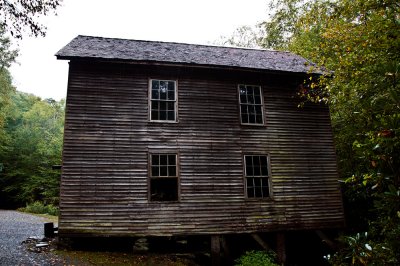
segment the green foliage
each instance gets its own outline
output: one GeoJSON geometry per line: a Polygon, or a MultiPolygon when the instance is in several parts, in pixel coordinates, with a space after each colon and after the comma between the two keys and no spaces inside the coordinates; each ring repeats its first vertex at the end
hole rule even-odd
{"type": "Polygon", "coordinates": [[[57,102],[51,99],[43,100],[35,96],[19,92],[15,92],[12,96],[6,118],[6,132],[9,139],[4,144],[4,148],[0,154],[0,161],[4,166],[4,170],[0,177],[1,193],[3,198],[12,199],[15,205],[20,205],[37,201],[42,201],[46,204],[58,204],[59,184],[60,171],[56,170],[52,170],[52,165],[57,165],[61,164],[62,145],[63,139],[64,111],[64,101],[57,102]]]}
{"type": "Polygon", "coordinates": [[[14,37],[20,39],[22,38],[22,34],[24,30],[28,30],[30,34],[36,37],[40,35],[43,36],[45,35],[45,27],[38,22],[38,17],[47,15],[52,11],[53,11],[61,4],[62,0],[29,0],[31,1],[19,0],[12,1],[6,0],[0,0],[0,26],[9,32],[14,37]]]}
{"type": "Polygon", "coordinates": [[[400,87],[399,77],[400,61],[400,6],[397,1],[353,0],[334,0],[313,1],[291,0],[277,0],[272,4],[273,12],[272,19],[264,24],[267,35],[262,42],[266,47],[278,49],[288,49],[307,58],[316,63],[326,72],[326,76],[303,87],[299,94],[307,100],[318,102],[329,102],[340,173],[342,179],[346,213],[349,229],[349,236],[345,237],[343,249],[334,256],[336,264],[340,264],[338,260],[343,259],[343,264],[353,263],[366,265],[379,265],[383,260],[389,265],[396,265],[400,256],[399,234],[400,214],[400,87]],[[368,241],[362,236],[356,232],[368,231],[368,241]],[[365,250],[365,243],[371,247],[372,251],[365,250]]]}
{"type": "Polygon", "coordinates": [[[30,213],[41,214],[47,214],[55,216],[58,216],[59,212],[59,208],[51,204],[47,205],[45,205],[41,202],[40,201],[36,201],[34,202],[25,206],[27,207],[20,208],[17,210],[30,213]]]}
{"type": "Polygon", "coordinates": [[[254,251],[248,251],[243,255],[235,261],[235,265],[238,266],[276,266],[279,265],[275,263],[275,254],[266,252],[264,251],[256,251],[252,250],[254,251]]]}

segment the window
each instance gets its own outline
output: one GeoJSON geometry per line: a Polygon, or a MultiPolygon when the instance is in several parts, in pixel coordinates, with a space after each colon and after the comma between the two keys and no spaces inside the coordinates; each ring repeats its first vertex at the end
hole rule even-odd
{"type": "Polygon", "coordinates": [[[150,182],[150,201],[178,201],[178,184],[177,161],[177,154],[150,154],[150,176],[149,174],[150,182]]]}
{"type": "Polygon", "coordinates": [[[241,124],[250,124],[263,125],[263,104],[261,88],[260,86],[243,85],[239,85],[239,96],[240,106],[241,124]]]}
{"type": "Polygon", "coordinates": [[[247,198],[265,198],[270,196],[269,183],[269,176],[268,157],[265,155],[244,155],[245,163],[245,174],[246,184],[247,198]]]}
{"type": "Polygon", "coordinates": [[[150,121],[172,121],[172,122],[176,121],[176,97],[177,99],[176,92],[176,81],[164,80],[156,80],[152,79],[154,80],[150,80],[150,121]]]}

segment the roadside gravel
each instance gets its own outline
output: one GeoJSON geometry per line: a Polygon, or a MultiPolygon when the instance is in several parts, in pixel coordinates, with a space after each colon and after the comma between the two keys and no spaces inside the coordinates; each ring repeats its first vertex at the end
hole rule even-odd
{"type": "Polygon", "coordinates": [[[36,253],[28,251],[25,246],[20,244],[29,237],[35,237],[42,238],[44,233],[43,224],[47,221],[43,218],[15,211],[4,210],[0,210],[0,266],[14,266],[18,265],[22,266],[41,265],[39,266],[54,265],[63,265],[56,256],[50,253],[36,253]]]}

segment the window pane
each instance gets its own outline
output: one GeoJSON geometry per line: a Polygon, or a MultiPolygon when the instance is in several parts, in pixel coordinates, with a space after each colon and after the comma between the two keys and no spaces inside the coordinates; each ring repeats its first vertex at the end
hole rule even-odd
{"type": "Polygon", "coordinates": [[[256,197],[261,198],[262,196],[262,191],[261,187],[255,187],[255,193],[254,197],[256,197]]]}
{"type": "Polygon", "coordinates": [[[254,196],[254,189],[253,188],[249,188],[248,186],[247,191],[247,197],[249,198],[253,198],[254,196]]]}
{"type": "Polygon", "coordinates": [[[254,180],[254,186],[257,187],[261,187],[261,178],[256,178],[252,179],[254,180]]]}
{"type": "Polygon", "coordinates": [[[261,174],[260,166],[259,165],[255,165],[253,171],[254,169],[254,176],[260,176],[261,174]]]}
{"type": "Polygon", "coordinates": [[[167,167],[168,166],[160,166],[160,176],[164,176],[164,177],[168,176],[167,167]]]}
{"type": "Polygon", "coordinates": [[[244,94],[240,94],[240,103],[243,103],[241,104],[246,103],[247,103],[246,95],[244,94]]]}
{"type": "Polygon", "coordinates": [[[159,99],[159,91],[154,89],[152,91],[152,99],[159,99]]]}
{"type": "Polygon", "coordinates": [[[158,92],[159,88],[159,81],[157,80],[152,80],[152,90],[157,90],[158,92]]]}
{"type": "Polygon", "coordinates": [[[262,110],[261,106],[257,105],[258,106],[254,106],[255,110],[255,113],[258,114],[262,114],[262,110]]]}
{"type": "Polygon", "coordinates": [[[175,93],[174,82],[168,82],[168,100],[175,100],[175,93]]]}
{"type": "Polygon", "coordinates": [[[152,111],[151,114],[151,120],[159,120],[158,111],[152,111]]]}
{"type": "Polygon", "coordinates": [[[169,111],[167,112],[168,114],[167,113],[168,117],[167,120],[174,121],[175,119],[175,112],[173,111],[169,111]]]}
{"type": "Polygon", "coordinates": [[[168,176],[176,176],[176,166],[168,166],[168,176]]]}
{"type": "Polygon", "coordinates": [[[153,166],[152,169],[152,176],[156,176],[155,177],[159,176],[159,167],[155,166],[153,166]]]}
{"type": "Polygon", "coordinates": [[[160,81],[160,99],[162,100],[166,100],[167,98],[167,83],[164,81],[160,81]]]}
{"type": "Polygon", "coordinates": [[[263,123],[262,116],[263,115],[256,115],[256,123],[258,124],[262,124],[263,123]]]}
{"type": "Polygon", "coordinates": [[[158,110],[159,106],[159,102],[157,101],[153,101],[155,100],[151,101],[151,106],[152,104],[151,109],[154,110],[158,110]]]}
{"type": "Polygon", "coordinates": [[[254,86],[253,89],[254,95],[258,95],[259,97],[260,93],[260,87],[256,86],[254,86]]]}
{"type": "Polygon", "coordinates": [[[256,95],[255,94],[254,99],[255,104],[261,104],[261,99],[260,95],[256,95]]]}
{"type": "Polygon", "coordinates": [[[249,115],[249,123],[254,124],[255,122],[255,116],[253,115],[249,115]]]}
{"type": "Polygon", "coordinates": [[[167,102],[167,109],[170,111],[174,111],[175,107],[175,102],[167,102]]]}
{"type": "Polygon", "coordinates": [[[167,102],[163,101],[161,101],[159,102],[160,110],[161,111],[166,111],[167,109],[167,102]]]}
{"type": "Polygon", "coordinates": [[[159,155],[151,155],[152,161],[152,166],[156,166],[159,165],[159,155]]]}
{"type": "Polygon", "coordinates": [[[168,155],[160,155],[160,165],[167,165],[167,159],[168,155]]]}
{"type": "Polygon", "coordinates": [[[251,86],[246,86],[247,91],[247,95],[253,95],[253,87],[251,86]]]}
{"type": "Polygon", "coordinates": [[[167,120],[166,117],[166,113],[168,112],[164,111],[160,111],[159,116],[159,120],[167,120]]]}
{"type": "Polygon", "coordinates": [[[168,165],[176,165],[176,156],[174,155],[168,155],[168,165]]]}
{"type": "Polygon", "coordinates": [[[248,115],[246,114],[242,114],[241,116],[242,120],[241,118],[242,123],[248,123],[249,122],[248,117],[248,115]]]}
{"type": "Polygon", "coordinates": [[[254,104],[254,98],[252,94],[251,94],[247,96],[247,102],[250,104],[254,104]]]}

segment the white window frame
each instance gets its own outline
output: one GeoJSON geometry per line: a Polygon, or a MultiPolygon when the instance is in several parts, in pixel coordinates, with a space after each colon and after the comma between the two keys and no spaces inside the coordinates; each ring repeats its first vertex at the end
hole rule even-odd
{"type": "MultiPolygon", "coordinates": [[[[176,80],[164,79],[154,78],[150,78],[148,84],[148,118],[150,122],[172,123],[177,123],[178,121],[178,81],[176,80]],[[158,82],[162,81],[167,82],[173,82],[174,84],[174,100],[170,100],[166,99],[167,100],[157,99],[152,100],[152,85],[153,81],[158,81],[158,82]],[[158,101],[158,103],[163,102],[174,102],[174,120],[170,120],[166,119],[167,120],[156,119],[152,119],[152,101],[158,101]]],[[[168,118],[168,113],[166,115],[168,118]]]]}
{"type": "Polygon", "coordinates": [[[259,126],[263,126],[265,125],[264,110],[264,105],[263,88],[259,85],[242,84],[238,84],[238,99],[239,107],[240,117],[239,117],[241,125],[259,126]],[[262,123],[248,123],[250,122],[245,123],[243,122],[242,117],[242,105],[251,105],[247,103],[242,103],[240,97],[240,88],[241,86],[248,87],[258,87],[260,92],[260,99],[261,103],[259,104],[253,104],[253,106],[257,106],[257,105],[261,107],[261,111],[262,123]]]}

